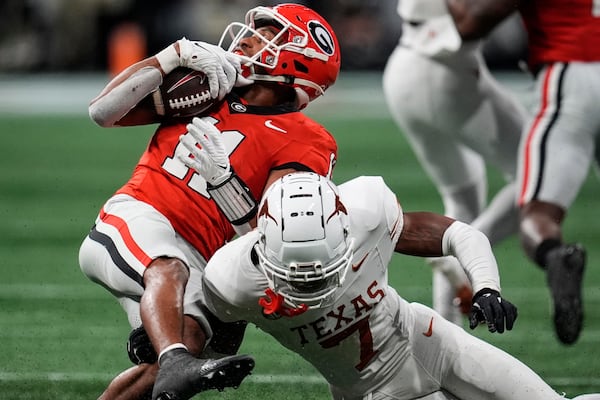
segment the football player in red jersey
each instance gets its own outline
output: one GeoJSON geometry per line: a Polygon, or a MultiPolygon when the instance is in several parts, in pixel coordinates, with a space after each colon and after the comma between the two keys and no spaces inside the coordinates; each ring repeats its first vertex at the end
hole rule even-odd
{"type": "Polygon", "coordinates": [[[446,0],[456,22],[458,30],[463,38],[476,38],[484,35],[517,7],[528,32],[529,48],[529,68],[536,77],[536,107],[524,129],[519,149],[518,170],[521,242],[527,256],[546,271],[547,281],[554,303],[553,319],[557,337],[562,343],[573,344],[579,337],[583,322],[582,283],[586,260],[586,252],[580,244],[564,243],[561,226],[567,211],[575,199],[594,161],[599,162],[600,115],[597,111],[600,97],[600,2],[596,0],[577,0],[566,2],[558,0],[446,0]]]}
{"type": "Polygon", "coordinates": [[[132,125],[161,122],[129,180],[105,203],[92,229],[80,248],[80,267],[85,274],[115,295],[125,310],[133,330],[128,343],[129,357],[138,364],[113,380],[101,399],[136,399],[151,395],[154,400],[171,394],[185,400],[201,390],[238,386],[253,367],[253,360],[246,356],[218,357],[237,352],[245,324],[229,325],[219,330],[210,314],[190,300],[201,290],[189,276],[202,275],[205,263],[219,247],[254,224],[257,200],[269,183],[291,171],[310,171],[330,177],[336,159],[337,147],[334,139],[326,129],[299,111],[335,82],[340,68],[339,46],[333,30],[325,20],[311,9],[295,4],[282,4],[277,6],[252,8],[246,15],[245,23],[234,23],[227,27],[221,40],[228,48],[182,39],[154,56],[133,65],[112,80],[90,106],[90,116],[101,126],[132,125]],[[201,119],[161,120],[141,101],[161,84],[163,76],[179,66],[200,70],[208,75],[213,98],[222,99],[201,119]],[[215,173],[208,182],[184,163],[201,160],[202,154],[231,161],[226,164],[208,165],[215,173]],[[212,140],[196,151],[192,160],[187,146],[193,145],[205,135],[212,140]],[[234,337],[230,343],[223,339],[222,331],[234,337]]]}

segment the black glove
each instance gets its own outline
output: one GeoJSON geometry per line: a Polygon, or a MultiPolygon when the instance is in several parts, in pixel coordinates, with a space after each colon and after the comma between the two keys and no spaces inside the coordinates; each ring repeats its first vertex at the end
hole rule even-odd
{"type": "Polygon", "coordinates": [[[127,350],[129,358],[133,363],[138,365],[144,363],[152,364],[156,362],[158,357],[148,336],[143,326],[141,326],[131,331],[127,344],[127,350]]]}
{"type": "Polygon", "coordinates": [[[517,308],[511,303],[501,297],[498,291],[488,288],[484,288],[476,293],[473,298],[473,302],[470,313],[469,320],[471,329],[475,328],[481,323],[486,323],[490,332],[504,333],[505,326],[507,330],[512,330],[515,321],[517,317],[517,308]]]}

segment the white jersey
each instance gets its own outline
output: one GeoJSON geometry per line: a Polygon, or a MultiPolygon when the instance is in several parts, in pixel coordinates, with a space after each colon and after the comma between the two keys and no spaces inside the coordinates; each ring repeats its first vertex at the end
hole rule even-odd
{"type": "Polygon", "coordinates": [[[208,301],[215,309],[217,315],[221,317],[226,314],[231,321],[243,319],[253,323],[279,340],[283,345],[300,354],[319,369],[334,386],[351,388],[354,393],[370,392],[373,386],[382,385],[378,378],[384,376],[381,369],[396,368],[402,360],[402,353],[398,351],[397,344],[406,334],[401,317],[411,314],[401,312],[407,304],[387,284],[387,268],[402,227],[402,212],[394,194],[385,186],[381,178],[359,178],[339,186],[340,194],[350,217],[351,231],[359,233],[355,240],[355,250],[352,266],[332,305],[322,309],[314,309],[290,318],[266,319],[258,302],[268,288],[266,279],[250,258],[251,249],[258,239],[256,230],[229,244],[214,255],[205,272],[211,289],[220,301],[208,301]]]}
{"type": "Polygon", "coordinates": [[[387,268],[403,226],[403,214],[396,197],[379,177],[361,177],[339,185],[340,196],[348,212],[351,233],[355,240],[355,251],[351,267],[331,306],[309,310],[294,316],[265,316],[259,302],[268,287],[267,280],[253,260],[253,246],[259,241],[256,230],[231,242],[216,252],[207,265],[204,278],[206,306],[221,319],[227,321],[245,320],[254,324],[316,367],[328,381],[335,399],[457,399],[443,388],[446,381],[465,399],[560,399],[558,395],[531,371],[507,354],[468,334],[426,306],[405,302],[388,283],[387,268]],[[533,383],[514,389],[508,382],[503,389],[494,387],[494,381],[504,382],[502,378],[512,379],[518,375],[520,382],[533,383]],[[499,378],[483,383],[482,372],[488,380],[497,370],[502,374],[499,378]],[[533,388],[540,397],[524,395],[533,388]],[[465,362],[459,361],[464,352],[465,362]],[[474,361],[473,357],[486,365],[474,361]]]}

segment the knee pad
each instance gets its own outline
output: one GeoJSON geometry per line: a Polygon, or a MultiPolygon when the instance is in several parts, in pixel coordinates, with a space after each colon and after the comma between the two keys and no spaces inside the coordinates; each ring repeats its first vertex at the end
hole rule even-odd
{"type": "Polygon", "coordinates": [[[138,365],[144,363],[152,364],[157,362],[158,356],[143,326],[141,326],[131,331],[127,343],[127,350],[129,358],[134,364],[138,365]]]}

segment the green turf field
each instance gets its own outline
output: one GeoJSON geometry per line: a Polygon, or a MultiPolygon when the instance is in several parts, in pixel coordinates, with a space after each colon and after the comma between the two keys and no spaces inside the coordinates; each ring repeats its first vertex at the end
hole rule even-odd
{"type": "MultiPolygon", "coordinates": [[[[72,115],[9,115],[0,111],[0,135],[2,154],[0,160],[0,400],[95,399],[115,374],[130,366],[124,347],[129,330],[124,314],[109,294],[85,278],[79,270],[77,259],[78,247],[104,200],[126,180],[152,132],[152,127],[101,129],[92,124],[83,112],[72,115]]],[[[548,295],[543,274],[524,258],[514,237],[496,248],[505,296],[518,305],[520,315],[514,330],[501,336],[477,330],[477,335],[508,351],[533,368],[557,390],[570,396],[591,391],[600,392],[600,268],[598,211],[600,188],[595,177],[591,176],[570,213],[565,228],[566,238],[580,240],[589,250],[589,261],[585,279],[586,328],[577,344],[571,347],[562,346],[554,338],[550,320],[548,295]]],[[[399,196],[405,210],[441,210],[440,200],[406,144],[382,109],[377,90],[365,93],[365,105],[356,99],[348,101],[345,83],[341,82],[336,97],[326,100],[314,114],[339,140],[339,161],[334,175],[337,182],[362,174],[382,175],[399,196]],[[337,106],[330,103],[340,100],[337,106]]],[[[327,399],[327,387],[314,369],[251,326],[242,351],[254,354],[257,361],[255,372],[239,390],[198,396],[205,399],[327,399]]],[[[430,272],[420,259],[395,256],[391,270],[392,282],[407,299],[430,304],[430,272]]],[[[498,177],[493,170],[490,174],[492,190],[499,187],[498,177]]]]}

